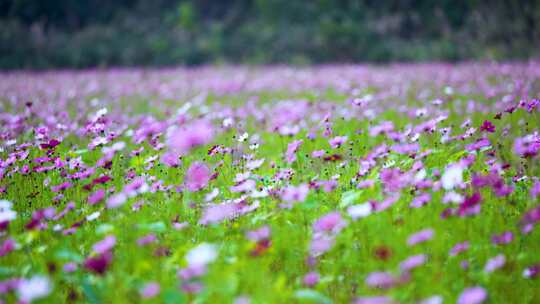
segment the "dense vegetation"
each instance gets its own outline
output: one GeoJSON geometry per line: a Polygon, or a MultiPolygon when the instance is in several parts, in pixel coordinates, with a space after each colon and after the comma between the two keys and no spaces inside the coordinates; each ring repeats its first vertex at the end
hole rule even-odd
{"type": "Polygon", "coordinates": [[[540,41],[540,0],[455,1],[451,0],[437,1],[335,1],[327,0],[305,1],[274,0],[264,1],[236,0],[183,0],[133,0],[111,1],[92,0],[82,1],[60,0],[48,1],[14,0],[0,0],[0,68],[88,67],[93,66],[194,64],[227,62],[260,63],[307,63],[373,61],[490,59],[529,58],[537,55],[540,41]]]}
{"type": "Polygon", "coordinates": [[[388,67],[334,66],[298,69],[287,67],[64,71],[40,73],[16,72],[0,74],[0,303],[40,303],[343,303],[372,304],[419,303],[427,304],[540,303],[540,133],[540,64],[397,65],[388,67]]]}

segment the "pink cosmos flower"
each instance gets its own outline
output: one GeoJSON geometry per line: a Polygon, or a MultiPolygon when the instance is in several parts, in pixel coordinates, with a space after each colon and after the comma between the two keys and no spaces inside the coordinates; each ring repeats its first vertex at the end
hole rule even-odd
{"type": "Polygon", "coordinates": [[[307,196],[309,192],[309,186],[306,184],[300,184],[302,185],[294,186],[290,185],[282,190],[281,197],[283,201],[292,203],[297,202],[303,202],[307,196]]]}
{"type": "Polygon", "coordinates": [[[432,229],[425,229],[417,232],[409,236],[408,240],[407,241],[407,245],[412,246],[416,245],[416,244],[424,242],[432,239],[434,235],[434,230],[432,229]]]}
{"type": "Polygon", "coordinates": [[[203,225],[214,224],[220,223],[224,220],[232,218],[238,214],[238,208],[236,204],[228,203],[226,204],[221,204],[211,205],[205,209],[199,223],[203,225]]]}
{"type": "Polygon", "coordinates": [[[346,226],[346,223],[339,212],[332,212],[323,216],[316,221],[313,225],[313,231],[316,233],[335,233],[339,232],[342,228],[346,226]]]}
{"type": "Polygon", "coordinates": [[[285,157],[288,164],[290,164],[297,160],[296,152],[298,151],[299,147],[303,142],[303,140],[295,140],[288,144],[288,145],[285,157]]]}
{"type": "Polygon", "coordinates": [[[4,241],[3,242],[1,246],[0,244],[0,257],[2,257],[13,251],[15,249],[16,243],[14,239],[10,238],[9,238],[4,241]]]}
{"type": "Polygon", "coordinates": [[[145,299],[153,298],[154,297],[158,295],[160,291],[160,287],[159,283],[155,282],[150,282],[146,284],[145,284],[141,290],[140,291],[141,297],[145,299]]]}
{"type": "Polygon", "coordinates": [[[486,263],[484,268],[484,272],[489,273],[490,273],[504,266],[506,262],[506,260],[505,255],[501,254],[489,259],[486,263]]]}
{"type": "Polygon", "coordinates": [[[360,297],[355,299],[353,303],[356,304],[392,304],[396,303],[390,298],[386,296],[367,296],[365,297],[360,297]]]}
{"type": "Polygon", "coordinates": [[[394,277],[391,273],[387,272],[372,272],[367,276],[365,280],[365,284],[370,287],[386,289],[390,288],[396,285],[398,282],[397,278],[394,277]]]}
{"type": "Polygon", "coordinates": [[[308,272],[303,278],[303,284],[308,287],[312,287],[316,285],[319,281],[320,277],[318,273],[316,272],[308,272]]]}
{"type": "Polygon", "coordinates": [[[339,147],[345,143],[347,142],[347,136],[338,136],[329,140],[329,144],[330,144],[333,149],[334,147],[334,149],[339,147]]]}
{"type": "Polygon", "coordinates": [[[271,234],[271,231],[269,226],[265,225],[258,229],[249,231],[246,233],[246,237],[250,240],[256,242],[260,242],[258,241],[269,239],[271,234]]]}
{"type": "Polygon", "coordinates": [[[95,253],[98,254],[102,254],[106,252],[111,250],[116,244],[116,240],[115,236],[111,235],[109,235],[102,240],[94,244],[92,248],[95,253]]]}
{"type": "Polygon", "coordinates": [[[469,241],[464,241],[464,242],[456,244],[450,251],[449,254],[451,256],[455,256],[462,252],[463,252],[469,249],[469,241]]]}
{"type": "Polygon", "coordinates": [[[494,234],[491,239],[493,244],[500,245],[504,244],[508,244],[512,241],[514,237],[512,232],[510,231],[506,231],[500,234],[501,235],[494,234]]]}
{"type": "Polygon", "coordinates": [[[206,187],[211,177],[211,173],[208,167],[202,162],[193,162],[187,171],[185,176],[187,189],[193,192],[198,191],[206,187]]]}
{"type": "Polygon", "coordinates": [[[408,179],[399,169],[395,168],[389,168],[381,170],[380,174],[380,178],[386,192],[396,192],[405,187],[408,183],[408,179]]]}
{"type": "Polygon", "coordinates": [[[484,288],[480,287],[472,287],[466,289],[462,292],[458,298],[457,303],[458,304],[479,304],[483,302],[487,299],[487,293],[484,288]]]}
{"type": "Polygon", "coordinates": [[[209,144],[212,140],[214,136],[214,129],[211,123],[205,120],[198,120],[188,124],[177,128],[170,131],[167,138],[167,142],[169,149],[179,155],[184,155],[197,146],[209,144]]]}
{"type": "Polygon", "coordinates": [[[424,254],[420,254],[418,255],[414,255],[407,258],[403,261],[400,263],[399,267],[401,271],[409,271],[426,263],[428,257],[424,254]]]}

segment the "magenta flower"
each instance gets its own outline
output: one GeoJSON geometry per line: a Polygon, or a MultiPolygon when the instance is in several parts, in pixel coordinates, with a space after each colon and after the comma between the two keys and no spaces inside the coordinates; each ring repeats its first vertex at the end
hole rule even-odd
{"type": "Polygon", "coordinates": [[[208,167],[204,163],[200,162],[193,162],[187,171],[185,176],[187,189],[193,192],[198,191],[206,187],[211,177],[211,173],[208,167]]]}
{"type": "Polygon", "coordinates": [[[458,298],[457,303],[458,304],[479,304],[484,302],[487,298],[487,293],[484,288],[480,287],[472,287],[466,289],[462,292],[458,298]]]}
{"type": "Polygon", "coordinates": [[[97,274],[102,275],[107,271],[112,261],[113,256],[111,252],[107,251],[102,254],[87,258],[84,263],[84,267],[89,270],[97,274]]]}
{"type": "Polygon", "coordinates": [[[487,120],[485,120],[478,130],[486,132],[493,133],[495,132],[495,126],[491,121],[487,120]]]}
{"type": "Polygon", "coordinates": [[[537,264],[533,265],[524,269],[523,274],[522,274],[524,278],[531,279],[536,278],[540,272],[540,264],[537,264]]]}
{"type": "Polygon", "coordinates": [[[2,257],[15,250],[16,243],[14,239],[10,238],[7,239],[3,241],[3,242],[0,246],[0,257],[2,257]]]}
{"type": "Polygon", "coordinates": [[[99,202],[104,199],[106,193],[104,189],[98,189],[93,193],[88,196],[88,203],[91,205],[93,205],[99,202]]]}

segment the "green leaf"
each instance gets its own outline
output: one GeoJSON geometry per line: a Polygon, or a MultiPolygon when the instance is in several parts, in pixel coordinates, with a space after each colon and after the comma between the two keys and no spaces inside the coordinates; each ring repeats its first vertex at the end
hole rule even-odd
{"type": "Polygon", "coordinates": [[[140,224],[139,227],[140,228],[144,230],[155,232],[164,232],[168,229],[167,228],[164,222],[160,221],[158,222],[151,223],[145,224],[140,224]]]}
{"type": "Polygon", "coordinates": [[[302,290],[297,290],[294,295],[298,300],[302,301],[306,301],[314,303],[329,304],[333,303],[332,302],[329,298],[318,292],[314,290],[308,289],[300,289],[302,290]]]}
{"type": "Polygon", "coordinates": [[[171,289],[166,290],[162,295],[163,302],[167,304],[181,304],[186,302],[185,296],[180,291],[171,288],[171,289]]]}
{"type": "Polygon", "coordinates": [[[84,294],[86,298],[88,303],[101,303],[101,302],[98,297],[95,287],[90,283],[88,279],[84,279],[81,285],[84,294]]]}

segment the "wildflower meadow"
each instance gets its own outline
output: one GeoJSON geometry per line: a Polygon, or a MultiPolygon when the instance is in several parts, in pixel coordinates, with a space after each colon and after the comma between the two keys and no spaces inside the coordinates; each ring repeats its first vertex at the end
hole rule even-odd
{"type": "Polygon", "coordinates": [[[345,303],[368,304],[419,303],[425,304],[540,303],[540,62],[444,64],[440,63],[373,65],[271,66],[227,66],[188,68],[134,68],[36,72],[14,71],[0,73],[0,303],[345,303]]]}

